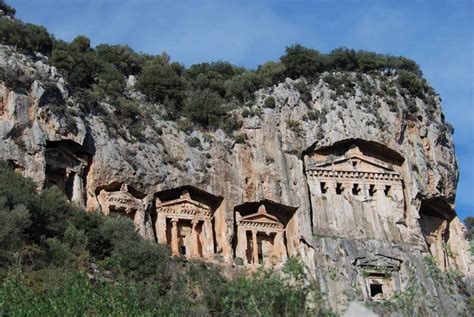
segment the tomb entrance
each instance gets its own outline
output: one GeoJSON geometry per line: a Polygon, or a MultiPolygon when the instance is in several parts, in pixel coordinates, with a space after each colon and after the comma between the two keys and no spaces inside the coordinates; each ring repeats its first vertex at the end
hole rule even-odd
{"type": "Polygon", "coordinates": [[[157,193],[155,196],[156,202],[155,201],[156,218],[155,227],[158,243],[170,245],[173,256],[184,256],[189,259],[196,258],[205,258],[209,259],[213,257],[215,252],[214,214],[216,206],[220,201],[220,198],[191,186],[181,187],[157,193]]]}
{"type": "Polygon", "coordinates": [[[374,254],[376,255],[363,256],[355,259],[352,263],[356,266],[358,273],[358,277],[361,283],[364,295],[368,301],[379,301],[388,299],[394,295],[400,288],[399,278],[398,274],[402,260],[381,254],[374,254]]]}
{"type": "Polygon", "coordinates": [[[85,180],[90,157],[80,144],[70,140],[64,140],[62,141],[48,141],[46,145],[45,156],[45,177],[44,188],[55,186],[65,193],[69,200],[84,206],[85,198],[85,180]]]}
{"type": "Polygon", "coordinates": [[[284,262],[288,256],[288,252],[286,243],[287,239],[287,225],[293,217],[297,208],[286,206],[266,200],[261,202],[254,202],[248,203],[235,207],[236,227],[235,256],[243,259],[245,264],[256,266],[261,265],[271,265],[284,262]]]}

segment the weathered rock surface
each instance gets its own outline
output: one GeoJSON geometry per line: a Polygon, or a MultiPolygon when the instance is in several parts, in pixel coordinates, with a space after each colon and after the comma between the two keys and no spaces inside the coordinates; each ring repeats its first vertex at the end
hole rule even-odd
{"type": "MultiPolygon", "coordinates": [[[[126,132],[116,136],[107,126],[107,120],[98,115],[81,115],[77,104],[68,95],[67,85],[54,67],[41,60],[33,61],[2,46],[0,50],[0,67],[31,80],[24,90],[8,88],[0,82],[0,158],[11,162],[21,173],[32,178],[43,188],[48,180],[46,154],[56,142],[73,142],[79,150],[68,153],[67,177],[78,177],[84,192],[71,197],[82,197],[77,202],[92,211],[99,210],[101,191],[118,189],[123,184],[130,186],[143,197],[143,209],[138,226],[143,236],[156,240],[150,213],[155,193],[180,186],[190,185],[223,198],[215,216],[216,250],[231,264],[233,255],[234,207],[247,202],[267,200],[296,208],[296,222],[289,229],[293,238],[287,241],[288,256],[301,256],[309,270],[318,281],[332,307],[341,313],[350,301],[371,298],[366,266],[357,266],[357,258],[375,259],[371,268],[389,268],[393,291],[421,296],[419,313],[423,315],[466,313],[465,295],[428,269],[424,259],[432,256],[442,270],[456,270],[469,277],[474,273],[462,225],[453,210],[458,173],[451,132],[445,126],[438,97],[431,103],[412,97],[419,111],[414,115],[398,90],[393,99],[396,105],[395,111],[386,97],[379,93],[384,85],[391,87],[396,75],[373,76],[352,74],[356,87],[355,95],[336,95],[323,80],[311,85],[311,100],[304,101],[290,78],[276,86],[256,92],[256,103],[249,110],[257,114],[244,118],[236,111],[244,123],[238,133],[245,133],[248,139],[240,144],[220,130],[212,133],[197,131],[188,134],[178,129],[175,122],[161,120],[157,114],[138,140],[126,132]],[[400,163],[393,171],[401,176],[403,187],[398,202],[382,204],[371,198],[354,198],[348,188],[339,198],[339,203],[316,203],[315,199],[324,199],[313,191],[308,171],[318,158],[318,153],[328,153],[327,158],[345,154],[350,147],[359,145],[370,150],[365,155],[374,149],[377,158],[399,159],[400,163]],[[59,91],[67,115],[55,112],[48,94],[59,91]],[[267,96],[276,98],[275,109],[264,108],[264,101],[267,96]],[[371,83],[374,93],[363,92],[362,83],[371,83]],[[200,145],[194,148],[188,141],[192,136],[200,139],[200,145]],[[395,269],[387,259],[394,259],[400,263],[395,269]],[[428,229],[423,223],[432,224],[440,219],[440,223],[428,229]],[[331,224],[324,223],[325,219],[333,219],[331,224]],[[376,226],[370,221],[378,218],[376,226]]],[[[131,77],[127,84],[132,91],[135,80],[131,77]]]]}

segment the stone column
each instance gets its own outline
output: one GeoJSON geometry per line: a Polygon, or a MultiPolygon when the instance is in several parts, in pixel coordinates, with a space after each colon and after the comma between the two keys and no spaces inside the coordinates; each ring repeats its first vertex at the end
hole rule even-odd
{"type": "Polygon", "coordinates": [[[273,255],[278,258],[278,262],[282,262],[286,260],[287,258],[287,251],[284,243],[283,232],[279,231],[280,232],[276,232],[274,240],[273,249],[273,255]]]}
{"type": "Polygon", "coordinates": [[[259,264],[258,261],[258,249],[257,236],[257,232],[256,230],[252,230],[252,239],[253,263],[255,266],[259,264]]]}
{"type": "Polygon", "coordinates": [[[80,177],[78,173],[75,173],[74,176],[73,185],[73,189],[71,201],[78,204],[78,205],[82,206],[84,205],[83,188],[83,180],[81,176],[80,177]]]}
{"type": "Polygon", "coordinates": [[[167,240],[166,233],[167,226],[166,228],[166,217],[163,213],[159,212],[157,214],[157,219],[155,224],[155,228],[157,237],[158,243],[162,244],[166,244],[167,240]]]}
{"type": "Polygon", "coordinates": [[[240,257],[244,262],[245,263],[247,263],[246,251],[247,247],[247,239],[246,230],[238,225],[237,230],[237,243],[235,255],[236,257],[240,257]]]}
{"type": "Polygon", "coordinates": [[[177,223],[178,225],[178,220],[177,218],[173,218],[171,221],[172,225],[171,240],[171,247],[172,255],[175,256],[179,256],[179,252],[178,235],[178,228],[177,223]]]}
{"type": "Polygon", "coordinates": [[[203,237],[204,235],[203,244],[203,256],[208,258],[212,258],[214,254],[214,240],[212,228],[212,224],[210,219],[206,219],[204,222],[203,227],[203,237]]]}
{"type": "Polygon", "coordinates": [[[199,257],[199,255],[198,236],[196,228],[198,224],[199,221],[195,219],[193,220],[192,221],[192,227],[191,232],[192,246],[191,257],[199,257]]]}

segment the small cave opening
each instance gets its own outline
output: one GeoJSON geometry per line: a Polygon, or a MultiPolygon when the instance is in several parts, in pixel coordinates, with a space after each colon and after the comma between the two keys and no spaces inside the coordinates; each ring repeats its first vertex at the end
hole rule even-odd
{"type": "Polygon", "coordinates": [[[369,285],[370,297],[373,299],[379,297],[383,297],[383,289],[382,284],[374,283],[370,283],[369,285]]]}
{"type": "Polygon", "coordinates": [[[328,189],[326,185],[326,182],[321,182],[320,185],[321,192],[322,194],[326,194],[328,189]]]}
{"type": "Polygon", "coordinates": [[[373,197],[377,190],[375,187],[376,186],[372,184],[370,185],[369,186],[369,196],[372,197],[373,197]]]}
{"type": "Polygon", "coordinates": [[[337,183],[336,186],[336,193],[337,195],[341,195],[343,193],[344,189],[343,185],[341,184],[343,183],[337,183]]]}
{"type": "Polygon", "coordinates": [[[352,190],[352,194],[355,195],[359,195],[359,194],[361,190],[362,189],[358,186],[360,185],[356,183],[354,184],[353,185],[352,190]]]}

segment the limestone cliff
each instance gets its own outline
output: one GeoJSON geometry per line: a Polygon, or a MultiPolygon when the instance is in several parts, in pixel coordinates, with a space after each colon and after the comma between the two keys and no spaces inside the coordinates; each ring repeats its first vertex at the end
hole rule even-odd
{"type": "MultiPolygon", "coordinates": [[[[213,222],[217,255],[228,265],[235,265],[236,207],[251,202],[269,201],[296,209],[294,219],[287,224],[285,240],[287,256],[300,256],[319,283],[331,306],[342,312],[351,300],[376,300],[377,296],[399,294],[420,297],[418,313],[429,315],[450,315],[455,311],[461,315],[467,311],[464,296],[446,277],[435,277],[432,261],[443,271],[457,270],[467,277],[473,276],[473,268],[462,225],[455,213],[454,204],[458,172],[451,132],[444,121],[439,98],[405,98],[393,83],[398,73],[361,74],[353,73],[326,73],[316,82],[308,84],[309,94],[300,93],[296,86],[299,81],[288,79],[275,86],[257,91],[255,105],[233,111],[243,124],[234,138],[219,130],[212,132],[201,131],[185,132],[179,129],[176,122],[163,120],[158,114],[153,114],[141,137],[137,138],[126,131],[118,134],[111,130],[104,114],[81,114],[78,103],[69,96],[67,84],[55,68],[40,56],[33,60],[2,46],[0,52],[0,68],[28,79],[20,90],[0,82],[0,159],[8,161],[23,174],[34,179],[41,188],[53,184],[62,186],[70,199],[92,211],[103,210],[109,196],[121,189],[129,194],[116,199],[138,213],[134,220],[141,235],[152,240],[158,240],[153,212],[159,193],[189,185],[219,198],[213,222]],[[344,79],[353,84],[353,93],[338,92],[325,81],[326,76],[344,79]],[[275,108],[265,107],[265,100],[271,96],[275,101],[275,108]],[[58,167],[66,170],[66,176],[58,174],[58,167]]],[[[146,107],[146,103],[133,88],[134,78],[128,80],[128,92],[146,107]]],[[[113,107],[104,100],[101,107],[112,113],[113,107]]]]}

